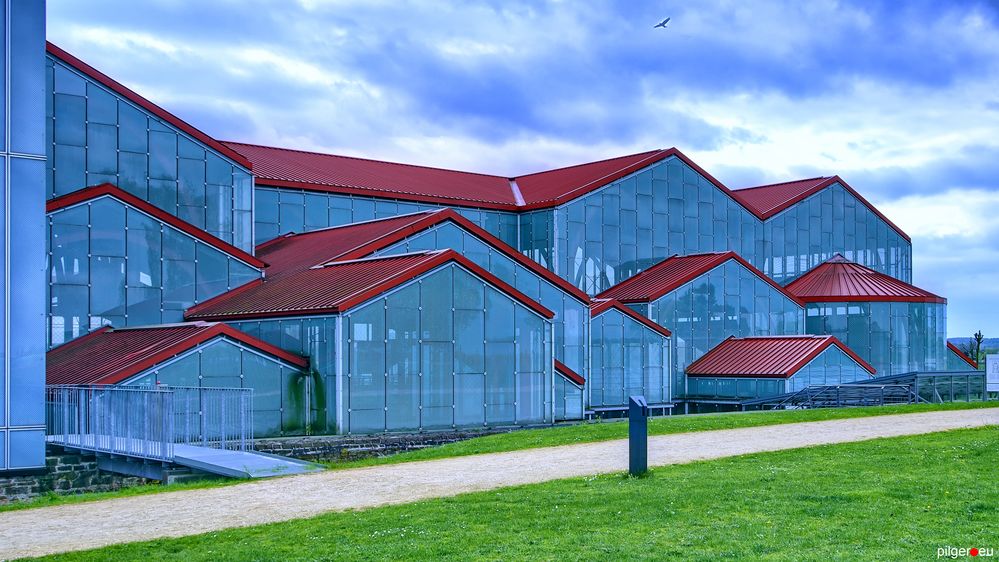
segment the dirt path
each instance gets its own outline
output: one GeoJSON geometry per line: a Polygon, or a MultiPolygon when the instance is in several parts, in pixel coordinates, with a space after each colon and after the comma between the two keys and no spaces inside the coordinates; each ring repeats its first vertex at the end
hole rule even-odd
{"type": "MultiPolygon", "coordinates": [[[[192,535],[229,528],[308,517],[331,511],[369,507],[579,476],[627,470],[627,441],[617,440],[603,442],[352,469],[266,480],[219,488],[184,491],[0,513],[0,560],[93,548],[118,543],[192,535]]],[[[668,435],[649,438],[649,465],[658,466],[761,452],[999,424],[999,408],[884,416],[668,435]]]]}

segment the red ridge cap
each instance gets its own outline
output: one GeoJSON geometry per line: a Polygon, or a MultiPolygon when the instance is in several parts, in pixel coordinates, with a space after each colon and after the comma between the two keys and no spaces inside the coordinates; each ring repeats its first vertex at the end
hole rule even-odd
{"type": "Polygon", "coordinates": [[[133,195],[110,183],[104,183],[96,186],[90,186],[50,200],[46,203],[46,213],[51,213],[61,209],[79,204],[103,196],[110,196],[182,231],[221,251],[239,259],[256,268],[261,269],[266,268],[267,264],[252,255],[165,211],[133,195]]]}
{"type": "Polygon", "coordinates": [[[976,370],[979,368],[978,362],[971,358],[956,346],[952,343],[948,341],[947,344],[947,348],[961,359],[967,363],[971,366],[976,370]]]}
{"type": "Polygon", "coordinates": [[[591,318],[594,318],[607,311],[613,308],[632,319],[668,338],[672,335],[669,329],[638,313],[620,301],[615,299],[600,299],[592,301],[590,311],[591,318]]]}
{"type": "Polygon", "coordinates": [[[554,365],[556,373],[557,373],[576,385],[581,387],[585,385],[585,379],[580,375],[558,360],[554,358],[554,365]]]}
{"type": "Polygon", "coordinates": [[[188,134],[247,169],[252,170],[252,163],[237,152],[211,137],[120,83],[52,43],[47,41],[46,46],[47,53],[67,64],[104,86],[156,116],[188,134]]]}

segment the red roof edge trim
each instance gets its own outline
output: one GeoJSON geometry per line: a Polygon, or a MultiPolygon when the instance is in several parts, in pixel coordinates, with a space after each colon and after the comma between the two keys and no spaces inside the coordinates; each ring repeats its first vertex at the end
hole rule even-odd
{"type": "Polygon", "coordinates": [[[49,200],[46,204],[46,213],[50,213],[104,196],[110,196],[184,232],[221,251],[245,262],[255,268],[262,269],[267,267],[266,263],[246,252],[171,214],[129,193],[110,183],[104,183],[99,185],[89,187],[49,200]]]}
{"type": "Polygon", "coordinates": [[[961,359],[967,363],[976,370],[979,368],[978,362],[971,358],[956,346],[952,343],[948,341],[947,344],[947,348],[961,359]]]}
{"type": "Polygon", "coordinates": [[[228,337],[283,360],[292,365],[305,369],[309,367],[310,363],[309,359],[287,351],[277,347],[260,339],[238,330],[224,323],[219,323],[221,333],[228,337]]]}
{"type": "Polygon", "coordinates": [[[611,309],[615,309],[632,319],[668,338],[672,336],[670,330],[643,316],[620,301],[615,299],[607,299],[601,300],[593,301],[590,311],[592,319],[611,309]]]}
{"type": "Polygon", "coordinates": [[[402,200],[408,202],[415,201],[468,208],[497,210],[515,212],[525,210],[526,208],[511,204],[489,201],[471,200],[459,197],[446,197],[412,193],[403,191],[389,191],[332,184],[311,183],[291,180],[284,180],[254,177],[255,185],[266,187],[288,188],[314,192],[361,195],[374,198],[402,200]]]}
{"type": "MultiPolygon", "coordinates": [[[[838,183],[891,228],[908,242],[912,243],[910,236],[888,218],[878,209],[855,190],[838,175],[833,175],[802,193],[764,213],[753,211],[762,220],[766,220],[774,216],[831,186],[838,183]]],[[[737,195],[741,191],[770,187],[807,180],[797,180],[740,189],[733,192],[737,195]]],[[[821,177],[807,179],[821,179],[821,177]]],[[[743,204],[749,209],[749,205],[743,204]]]]}
{"type": "MultiPolygon", "coordinates": [[[[639,303],[652,302],[675,290],[679,287],[720,266],[730,259],[735,260],[757,276],[769,284],[787,298],[801,307],[805,306],[804,301],[800,299],[747,261],[734,251],[716,252],[717,258],[698,268],[692,270],[679,281],[670,285],[661,288],[647,297],[626,299],[619,299],[624,303],[639,303]]],[[[623,281],[617,285],[628,283],[646,273],[655,269],[657,264],[623,281]]],[[[677,257],[686,257],[705,254],[689,254],[685,256],[675,255],[663,260],[660,264],[677,257]]],[[[597,298],[615,288],[611,287],[596,296],[597,298]]]]}
{"type": "MultiPolygon", "coordinates": [[[[527,205],[519,206],[520,210],[524,211],[554,207],[573,200],[581,196],[588,194],[642,169],[648,166],[666,159],[673,154],[669,152],[676,149],[660,149],[647,157],[615,172],[574,188],[568,192],[551,199],[537,202],[527,205]]],[[[537,173],[544,173],[593,164],[591,162],[549,170],[537,173]]]]}
{"type": "Polygon", "coordinates": [[[74,56],[50,42],[46,42],[47,53],[65,63],[121,96],[198,140],[248,170],[252,170],[252,165],[245,157],[169,112],[74,56]]]}
{"type": "Polygon", "coordinates": [[[876,370],[870,363],[863,359],[847,346],[840,340],[834,336],[830,336],[830,345],[835,345],[839,348],[871,374],[872,376],[876,374],[876,370]]]}
{"type": "Polygon", "coordinates": [[[580,289],[527,257],[451,208],[427,212],[426,218],[405,226],[334,258],[333,263],[344,260],[361,258],[391,245],[415,234],[447,221],[451,221],[480,238],[490,246],[562,290],[569,293],[582,303],[587,304],[590,297],[580,289]]]}
{"type": "Polygon", "coordinates": [[[557,373],[577,386],[582,387],[585,385],[585,379],[580,375],[555,358],[554,363],[555,371],[557,373]]]}
{"type": "Polygon", "coordinates": [[[224,292],[211,298],[194,305],[185,310],[184,315],[185,319],[197,315],[197,313],[205,308],[214,304],[218,301],[230,298],[235,295],[246,291],[264,283],[264,278],[258,278],[232,290],[224,292]]]}
{"type": "MultiPolygon", "coordinates": [[[[453,250],[449,249],[429,252],[420,252],[426,255],[426,259],[412,266],[389,279],[347,297],[331,312],[340,313],[365,302],[376,296],[403,284],[438,267],[454,261],[470,272],[549,320],[555,317],[555,313],[453,250]]],[[[367,259],[371,260],[384,260],[396,258],[400,256],[385,256],[367,259]]],[[[335,267],[346,262],[332,262],[322,267],[335,267]]]]}
{"type": "Polygon", "coordinates": [[[805,303],[827,303],[850,302],[900,302],[923,303],[947,304],[947,299],[943,297],[936,297],[878,296],[874,297],[868,296],[832,296],[828,297],[816,296],[795,297],[805,303]]]}
{"type": "Polygon", "coordinates": [[[120,371],[97,381],[96,384],[117,384],[137,375],[192,348],[207,342],[218,336],[225,336],[269,354],[276,356],[287,362],[302,368],[307,368],[309,364],[307,359],[282,350],[249,335],[221,323],[197,322],[206,325],[214,324],[211,329],[199,332],[184,340],[178,342],[148,357],[142,361],[128,366],[120,371]]]}

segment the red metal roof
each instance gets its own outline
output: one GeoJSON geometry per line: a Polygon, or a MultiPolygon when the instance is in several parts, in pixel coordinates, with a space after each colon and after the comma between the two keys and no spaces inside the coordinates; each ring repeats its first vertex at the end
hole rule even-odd
{"type": "Polygon", "coordinates": [[[623,314],[666,337],[671,337],[670,330],[643,316],[620,301],[612,299],[594,299],[591,304],[590,313],[592,319],[611,309],[617,310],[623,314]]]}
{"type": "Polygon", "coordinates": [[[555,372],[580,387],[585,386],[585,379],[580,375],[555,358],[554,362],[555,372]]]}
{"type": "Polygon", "coordinates": [[[856,263],[848,261],[841,254],[837,254],[830,259],[788,284],[786,290],[805,302],[904,302],[947,303],[946,299],[924,290],[856,263]]]}
{"type": "Polygon", "coordinates": [[[667,150],[655,150],[647,152],[587,163],[515,177],[515,180],[522,194],[525,205],[529,208],[556,205],[589,192],[598,187],[606,185],[640,169],[666,158],[672,154],[667,150]]]}
{"type": "Polygon", "coordinates": [[[257,247],[257,254],[270,264],[267,273],[270,278],[316,265],[363,258],[417,233],[448,221],[452,222],[481,239],[485,243],[584,303],[588,303],[589,296],[577,287],[525,256],[452,209],[446,208],[395,217],[375,220],[280,237],[257,247]]]}
{"type": "Polygon", "coordinates": [[[225,337],[234,340],[303,369],[308,367],[308,359],[287,352],[221,323],[196,322],[188,323],[136,328],[118,328],[104,327],[53,349],[46,353],[46,384],[117,384],[183,352],[217,337],[225,337]]]}
{"type": "Polygon", "coordinates": [[[51,213],[61,209],[76,205],[104,196],[112,197],[196,238],[207,244],[256,268],[263,268],[268,267],[266,263],[250,254],[167,212],[109,183],[104,183],[99,185],[89,187],[49,200],[46,204],[46,212],[51,213]]]}
{"type": "Polygon", "coordinates": [[[438,211],[423,212],[329,228],[302,233],[291,233],[274,239],[257,246],[256,252],[259,257],[266,260],[269,265],[267,273],[270,278],[298,271],[339,259],[356,259],[365,255],[353,255],[355,250],[383,239],[388,235],[399,232],[412,232],[411,226],[423,223],[438,211]],[[346,257],[349,252],[353,257],[346,257]]]}
{"type": "Polygon", "coordinates": [[[742,201],[745,206],[750,209],[761,219],[767,219],[826,188],[838,183],[843,187],[907,241],[911,242],[911,238],[843,180],[838,176],[812,178],[768,185],[737,189],[732,192],[737,199],[742,201]]]}
{"type": "Polygon", "coordinates": [[[794,335],[792,336],[776,336],[739,338],[731,337],[724,341],[687,367],[686,372],[688,376],[709,376],[775,378],[789,378],[830,346],[837,346],[872,375],[877,371],[871,365],[862,359],[835,337],[830,335],[794,335]]]}
{"type": "Polygon", "coordinates": [[[498,176],[465,172],[405,164],[232,142],[225,142],[228,146],[246,156],[254,165],[255,182],[264,185],[379,196],[445,204],[465,204],[480,207],[510,210],[516,210],[517,203],[508,178],[498,176]]]}
{"type": "Polygon", "coordinates": [[[673,256],[625,280],[597,295],[595,299],[614,299],[626,303],[652,302],[699,276],[723,264],[729,260],[735,260],[790,299],[800,305],[800,301],[778,284],[757,269],[733,251],[722,252],[694,254],[683,256],[673,256]]]}
{"type": "Polygon", "coordinates": [[[199,130],[118,82],[55,45],[47,41],[46,46],[48,54],[56,58],[140,107],[184,132],[247,169],[251,169],[251,164],[245,157],[199,130]]]}
{"type": "Polygon", "coordinates": [[[314,267],[251,283],[190,308],[185,314],[185,318],[218,319],[280,317],[294,315],[338,314],[367,301],[385,292],[449,262],[455,262],[546,318],[554,318],[554,313],[453,250],[443,250],[331,263],[320,267],[314,267]]]}
{"type": "Polygon", "coordinates": [[[978,363],[967,355],[951,342],[947,342],[947,347],[949,351],[953,353],[959,358],[970,365],[972,368],[977,370],[979,367],[978,363]]]}

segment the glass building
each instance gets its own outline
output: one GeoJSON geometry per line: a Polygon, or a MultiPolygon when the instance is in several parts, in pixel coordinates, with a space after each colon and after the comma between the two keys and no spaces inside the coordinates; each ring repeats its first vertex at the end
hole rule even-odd
{"type": "MultiPolygon", "coordinates": [[[[191,388],[253,389],[251,407],[253,436],[260,437],[306,433],[309,417],[305,414],[311,407],[304,391],[312,374],[307,359],[286,352],[221,323],[196,322],[137,328],[99,328],[86,337],[76,339],[47,355],[49,384],[118,384],[126,386],[161,386],[191,388]],[[127,359],[121,360],[121,354],[127,354],[127,359]]],[[[194,399],[196,405],[199,398],[186,391],[178,400],[194,399]]],[[[178,404],[178,410],[195,411],[199,408],[178,404]]]]}
{"type": "Polygon", "coordinates": [[[260,401],[256,423],[260,434],[353,433],[546,424],[626,407],[627,396],[642,393],[654,405],[723,403],[869,376],[868,362],[881,374],[954,368],[954,356],[945,349],[946,303],[931,292],[894,294],[912,280],[910,238],[837,175],[731,190],[673,147],[523,175],[490,175],[217,140],[52,44],[44,55],[42,15],[8,0],[9,14],[33,22],[10,33],[12,79],[3,92],[12,110],[5,115],[4,185],[36,185],[38,197],[19,206],[38,209],[37,224],[15,225],[31,213],[5,214],[8,227],[7,288],[33,247],[47,247],[47,292],[33,300],[14,298],[4,316],[5,358],[0,443],[7,469],[41,455],[41,380],[28,375],[34,345],[53,358],[93,331],[155,330],[183,321],[212,321],[289,357],[256,353],[230,341],[200,344],[169,365],[151,366],[125,382],[254,386],[260,401]],[[764,342],[769,338],[827,346],[791,373],[765,374],[689,371],[733,341],[764,342]],[[854,296],[805,291],[837,259],[851,262],[879,287],[854,296]],[[37,61],[21,66],[14,50],[32,44],[37,61]],[[34,312],[48,320],[29,338],[34,312]],[[307,371],[287,357],[309,360],[307,371]],[[44,194],[48,219],[39,218],[44,194]],[[29,88],[39,101],[28,108],[29,88]]]}
{"type": "Polygon", "coordinates": [[[698,405],[736,405],[742,401],[799,391],[809,386],[835,385],[869,379],[875,374],[875,369],[833,336],[766,336],[768,337],[728,338],[687,368],[687,399],[698,405]]]}
{"type": "Polygon", "coordinates": [[[917,371],[941,371],[947,369],[946,334],[946,299],[914,286],[850,261],[841,255],[836,255],[785,287],[789,292],[806,303],[806,332],[813,334],[827,334],[835,336],[875,367],[881,377],[917,371]]]}

